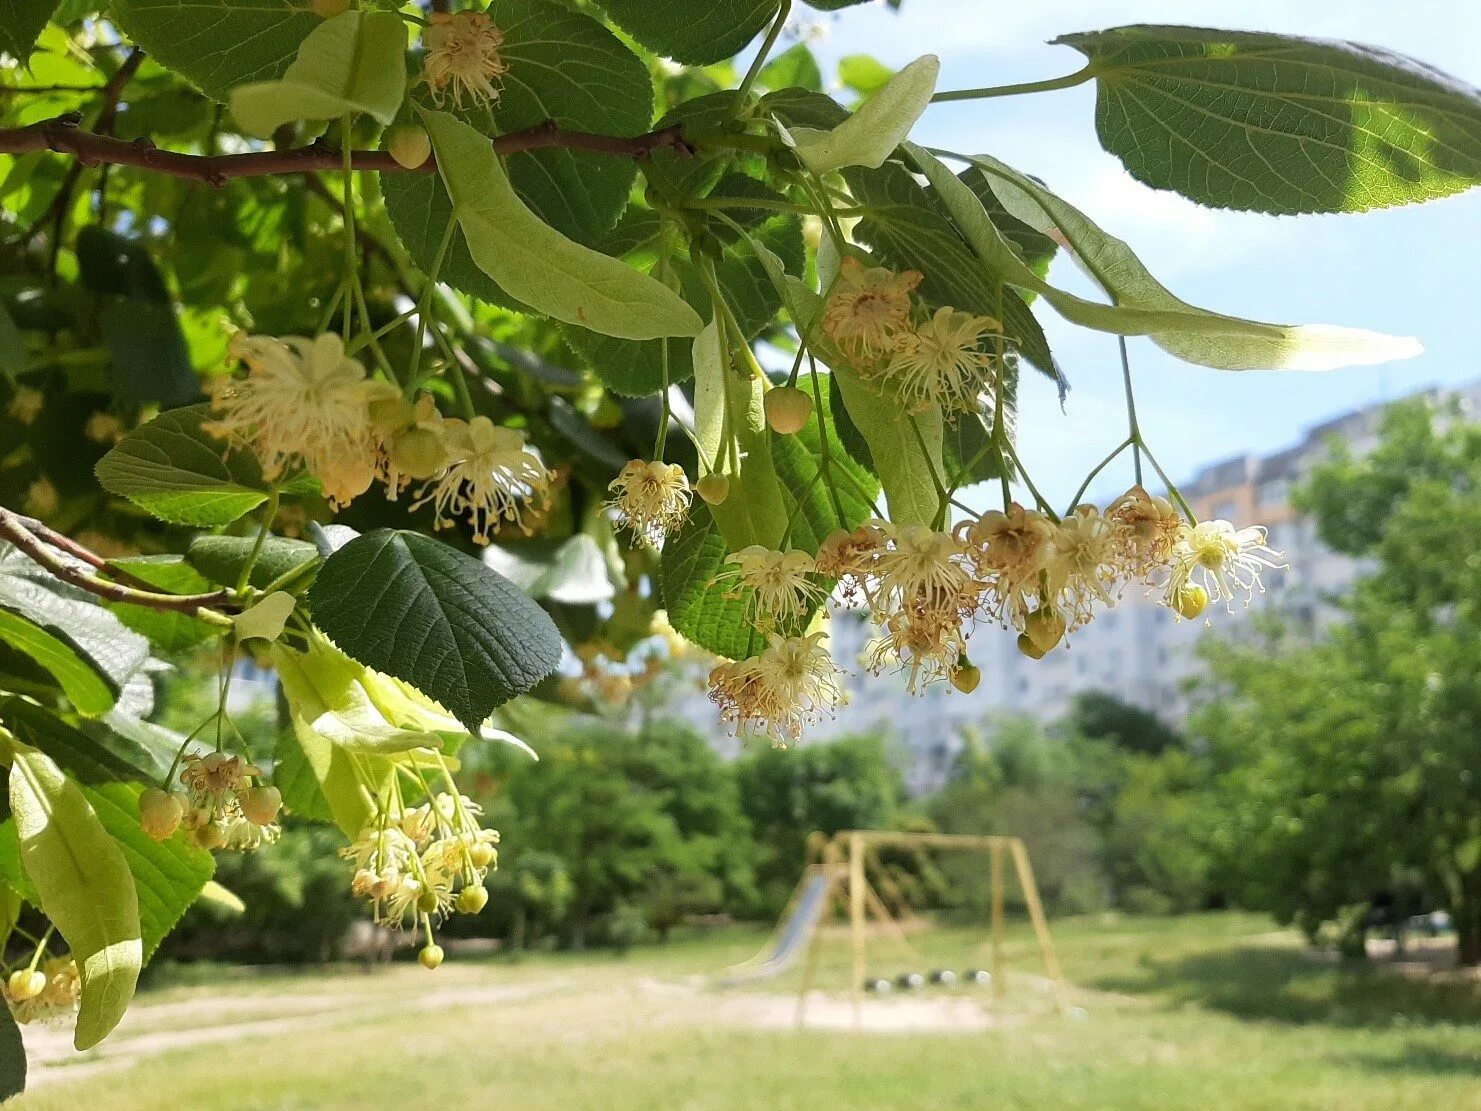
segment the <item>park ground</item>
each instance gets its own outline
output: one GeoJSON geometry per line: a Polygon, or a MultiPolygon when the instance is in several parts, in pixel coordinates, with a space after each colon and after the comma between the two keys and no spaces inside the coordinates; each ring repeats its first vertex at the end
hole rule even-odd
{"type": "MultiPolygon", "coordinates": [[[[1097,917],[1055,923],[1055,938],[1070,986],[1068,1014],[1058,1014],[1029,931],[1010,930],[1004,998],[995,1002],[990,988],[935,988],[864,1001],[858,1028],[847,988],[848,944],[843,935],[825,937],[808,1030],[794,1028],[796,974],[743,988],[715,988],[712,975],[760,948],[765,933],[729,928],[633,952],[451,961],[434,974],[406,963],[368,973],[351,968],[276,975],[200,968],[175,971],[141,997],[118,1032],[89,1055],[73,1054],[63,1031],[28,1030],[35,1084],[15,1110],[363,1108],[401,1106],[624,1111],[628,1109],[1139,1108],[1481,1108],[1481,984],[1474,976],[1425,969],[1423,960],[1343,966],[1254,915],[1219,914],[1156,919],[1097,917]]],[[[982,931],[929,930],[914,937],[925,962],[964,967],[987,963],[982,931]]],[[[905,971],[907,959],[881,940],[871,945],[871,963],[881,973],[905,971]]]]}

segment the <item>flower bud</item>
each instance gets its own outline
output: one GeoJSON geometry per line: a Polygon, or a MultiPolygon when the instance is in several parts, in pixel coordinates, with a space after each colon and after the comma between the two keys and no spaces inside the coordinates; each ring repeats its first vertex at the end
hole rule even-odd
{"type": "Polygon", "coordinates": [[[806,425],[813,411],[813,400],[796,386],[783,386],[768,390],[764,400],[764,410],[769,427],[778,434],[791,435],[801,431],[806,425]]]}
{"type": "Polygon", "coordinates": [[[387,434],[408,427],[416,421],[414,407],[398,392],[382,396],[373,397],[368,403],[368,411],[371,421],[380,432],[387,434]]]}
{"type": "Polygon", "coordinates": [[[269,786],[258,786],[238,793],[238,801],[244,816],[254,825],[265,826],[273,823],[277,818],[282,805],[281,793],[277,788],[269,786]]]}
{"type": "Polygon", "coordinates": [[[222,847],[225,843],[225,835],[221,828],[214,823],[208,823],[198,828],[193,831],[192,838],[197,846],[207,851],[213,851],[222,847]]]}
{"type": "Polygon", "coordinates": [[[728,496],[729,490],[729,478],[722,474],[712,473],[706,475],[699,479],[696,485],[696,489],[700,496],[707,504],[714,505],[722,504],[728,496]]]}
{"type": "Polygon", "coordinates": [[[16,1003],[25,1002],[35,999],[46,989],[48,982],[46,975],[38,970],[19,969],[10,975],[7,984],[7,993],[11,1001],[16,1003]]]}
{"type": "Polygon", "coordinates": [[[434,970],[442,964],[445,956],[443,949],[435,944],[428,944],[419,951],[418,958],[419,962],[427,969],[434,970]]]}
{"type": "Polygon", "coordinates": [[[964,661],[953,670],[950,675],[950,680],[954,688],[965,694],[969,694],[976,690],[980,682],[981,676],[980,669],[969,662],[964,661]]]}
{"type": "Polygon", "coordinates": [[[469,914],[477,914],[482,911],[487,904],[489,896],[487,890],[481,885],[471,885],[462,889],[457,898],[456,907],[460,913],[469,914]]]}
{"type": "Polygon", "coordinates": [[[438,897],[435,891],[426,890],[419,895],[416,903],[418,911],[428,914],[435,912],[438,908],[438,897]]]}
{"type": "Polygon", "coordinates": [[[330,19],[342,14],[348,10],[350,5],[350,0],[310,0],[309,6],[313,13],[322,19],[330,19]]]}
{"type": "Polygon", "coordinates": [[[184,804],[180,798],[159,788],[148,788],[140,795],[139,802],[140,827],[154,841],[161,842],[170,838],[180,826],[184,813],[184,804]]]}
{"type": "Polygon", "coordinates": [[[1040,651],[1041,655],[1046,654],[1059,644],[1063,638],[1066,628],[1064,620],[1052,611],[1041,608],[1029,616],[1025,624],[1025,633],[1040,651]]]}
{"type": "Polygon", "coordinates": [[[495,849],[487,843],[480,842],[471,846],[469,850],[469,856],[474,867],[482,869],[488,868],[495,859],[495,849]]]}
{"type": "Polygon", "coordinates": [[[1039,648],[1027,634],[1020,634],[1017,640],[1017,646],[1020,652],[1031,659],[1038,660],[1042,659],[1046,653],[1043,649],[1039,648]]]}
{"type": "Polygon", "coordinates": [[[412,427],[393,436],[389,453],[391,462],[398,471],[414,479],[428,479],[444,469],[448,462],[446,450],[439,435],[429,428],[412,427]]]}
{"type": "Polygon", "coordinates": [[[429,135],[424,128],[413,124],[402,123],[393,125],[386,134],[384,146],[391,156],[399,165],[408,170],[415,169],[423,165],[431,155],[431,144],[429,135]]]}
{"type": "Polygon", "coordinates": [[[1191,620],[1196,618],[1204,612],[1209,600],[1207,590],[1200,585],[1188,584],[1179,589],[1170,600],[1171,607],[1182,617],[1191,620]]]}

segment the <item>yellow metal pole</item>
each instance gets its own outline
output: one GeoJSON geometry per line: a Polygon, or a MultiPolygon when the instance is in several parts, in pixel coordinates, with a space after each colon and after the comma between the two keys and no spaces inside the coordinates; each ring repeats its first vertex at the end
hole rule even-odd
{"type": "Polygon", "coordinates": [[[1063,978],[1050,935],[1032,870],[1025,847],[1020,839],[1012,838],[1010,845],[1018,877],[1025,899],[1047,972],[1054,986],[1056,1005],[1061,1012],[1066,1009],[1065,987],[1063,978]]]}
{"type": "Polygon", "coordinates": [[[994,999],[1000,999],[1004,992],[1004,970],[1002,958],[1002,946],[1004,922],[1002,842],[995,841],[990,845],[991,899],[991,973],[993,981],[992,992],[994,999]]]}
{"type": "Polygon", "coordinates": [[[851,934],[853,955],[852,966],[852,995],[855,1026],[862,1026],[862,994],[866,963],[865,946],[865,894],[864,839],[857,833],[851,833],[849,839],[849,891],[851,934]]]}

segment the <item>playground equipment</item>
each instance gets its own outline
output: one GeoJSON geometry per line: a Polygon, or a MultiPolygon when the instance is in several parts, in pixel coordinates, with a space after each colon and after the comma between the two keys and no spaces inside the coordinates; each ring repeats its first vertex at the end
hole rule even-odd
{"type": "Polygon", "coordinates": [[[829,837],[816,833],[808,839],[809,862],[768,945],[750,960],[729,970],[721,982],[734,984],[776,976],[804,958],[797,1008],[797,1025],[803,1025],[826,920],[835,909],[847,917],[852,947],[852,990],[857,1017],[862,991],[884,996],[894,990],[918,990],[928,985],[990,985],[995,999],[1005,993],[1006,979],[1002,952],[1005,858],[1011,859],[1058,1009],[1065,1011],[1065,986],[1024,842],[1014,837],[852,830],[829,837]],[[880,849],[905,850],[917,864],[915,874],[939,890],[946,881],[924,855],[926,849],[951,850],[986,854],[989,883],[990,970],[938,968],[928,974],[917,971],[926,965],[908,937],[925,923],[907,899],[901,873],[881,860],[880,849]],[[905,954],[911,970],[890,979],[867,972],[870,922],[905,954]]]}

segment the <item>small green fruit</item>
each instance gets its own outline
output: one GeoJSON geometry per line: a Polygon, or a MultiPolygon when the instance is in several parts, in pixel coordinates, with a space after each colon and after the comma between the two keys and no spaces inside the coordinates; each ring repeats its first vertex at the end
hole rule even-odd
{"type": "Polygon", "coordinates": [[[981,677],[980,669],[968,662],[963,662],[951,672],[950,680],[954,688],[965,694],[969,694],[976,690],[980,683],[981,677]]]}
{"type": "Polygon", "coordinates": [[[456,907],[459,912],[465,914],[479,914],[487,904],[489,896],[487,890],[481,885],[471,885],[462,889],[457,898],[456,907]]]}
{"type": "Polygon", "coordinates": [[[276,788],[269,786],[258,786],[238,793],[238,801],[244,816],[253,824],[260,827],[272,824],[278,817],[282,804],[281,792],[276,788]]]}
{"type": "Polygon", "coordinates": [[[429,478],[443,470],[448,463],[446,450],[439,435],[429,428],[412,427],[393,437],[390,450],[390,460],[396,470],[414,479],[420,480],[429,478]]]}
{"type": "Polygon", "coordinates": [[[471,861],[476,868],[487,868],[493,863],[496,854],[494,849],[491,845],[481,842],[470,846],[469,853],[471,861]]]}
{"type": "Polygon", "coordinates": [[[787,435],[795,434],[805,427],[813,411],[813,400],[801,390],[793,386],[781,386],[768,391],[765,396],[764,405],[765,414],[769,427],[778,434],[787,435]]]}
{"type": "Polygon", "coordinates": [[[184,804],[180,798],[159,788],[150,788],[142,792],[139,799],[140,827],[152,840],[161,842],[171,837],[180,825],[184,812],[184,804]]]}
{"type": "Polygon", "coordinates": [[[1034,660],[1041,660],[1046,653],[1044,649],[1039,648],[1027,634],[1021,634],[1017,639],[1017,647],[1022,654],[1034,660]]]}
{"type": "Polygon", "coordinates": [[[432,152],[430,137],[425,129],[417,125],[401,123],[393,125],[386,134],[384,145],[391,157],[401,166],[406,169],[416,169],[425,164],[432,152]]]}
{"type": "Polygon", "coordinates": [[[430,891],[424,891],[418,896],[417,903],[417,908],[420,912],[428,914],[435,912],[438,908],[438,898],[437,893],[430,891]]]}
{"type": "Polygon", "coordinates": [[[1173,608],[1182,618],[1193,620],[1203,613],[1209,602],[1209,595],[1204,587],[1191,583],[1178,590],[1172,600],[1173,608]]]}
{"type": "Polygon", "coordinates": [[[696,485],[696,489],[702,499],[709,505],[720,505],[727,499],[730,485],[728,477],[722,474],[712,473],[706,475],[699,479],[696,485]]]}
{"type": "Polygon", "coordinates": [[[435,944],[428,944],[419,951],[418,958],[419,962],[426,968],[430,970],[435,970],[442,964],[445,956],[443,949],[435,944]]]}
{"type": "Polygon", "coordinates": [[[7,994],[12,1002],[24,1002],[37,998],[47,987],[47,976],[39,970],[20,969],[11,974],[7,983],[7,994]]]}

